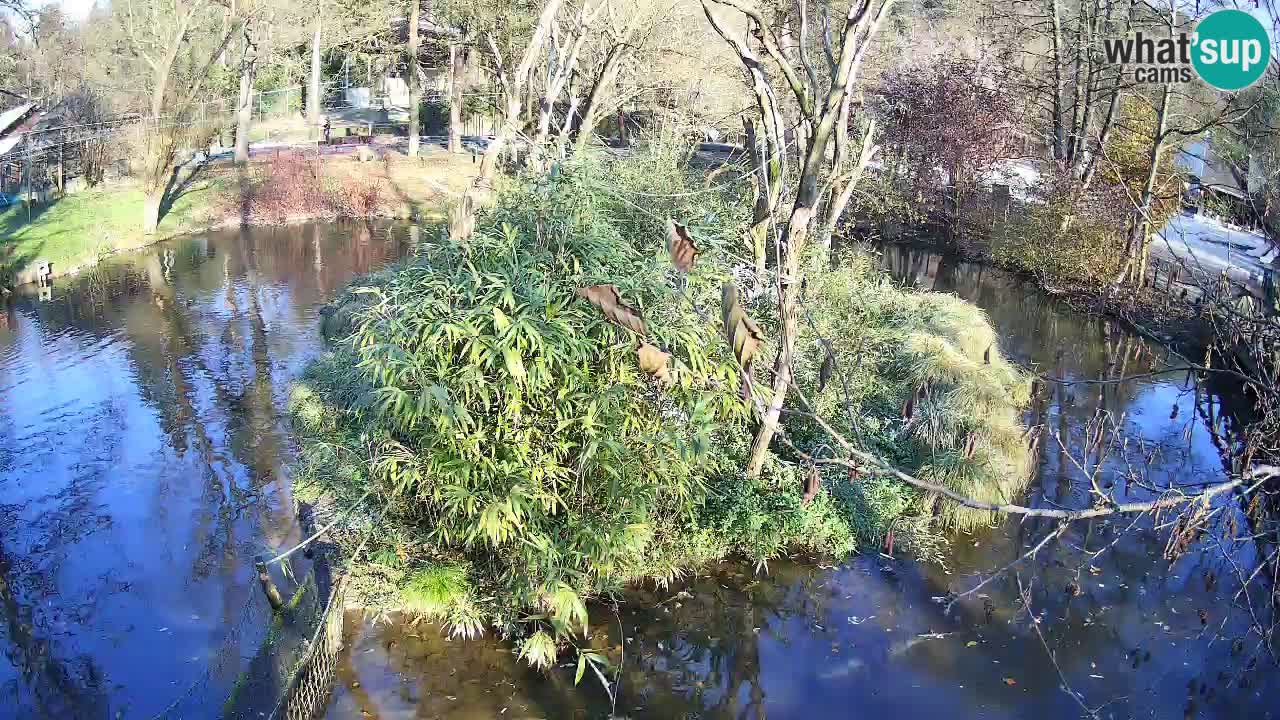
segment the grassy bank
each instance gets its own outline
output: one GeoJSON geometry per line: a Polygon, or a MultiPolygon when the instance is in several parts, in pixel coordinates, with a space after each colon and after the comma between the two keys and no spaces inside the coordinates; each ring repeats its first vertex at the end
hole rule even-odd
{"type": "Polygon", "coordinates": [[[140,231],[143,209],[143,193],[136,183],[126,182],[84,191],[28,209],[19,203],[0,213],[0,283],[22,274],[32,263],[42,260],[52,262],[56,274],[65,274],[94,263],[101,255],[142,246],[204,227],[209,220],[214,197],[225,191],[217,180],[205,179],[196,182],[177,197],[163,218],[156,236],[144,236],[140,231]]]}
{"type": "MultiPolygon", "coordinates": [[[[743,475],[753,427],[752,406],[739,395],[740,372],[719,324],[722,284],[737,277],[750,204],[747,187],[708,192],[687,172],[680,147],[658,147],[623,160],[582,159],[549,178],[514,181],[502,190],[466,247],[437,242],[398,266],[358,281],[328,313],[323,329],[334,342],[294,389],[289,406],[302,448],[295,475],[299,497],[337,508],[354,508],[342,541],[364,549],[349,574],[357,601],[380,609],[400,608],[443,621],[456,635],[472,635],[490,626],[517,638],[521,656],[538,666],[549,663],[585,623],[586,601],[639,581],[664,582],[711,561],[736,554],[760,562],[793,551],[839,557],[895,538],[898,550],[932,555],[946,530],[981,525],[987,516],[939,509],[934,499],[877,473],[819,472],[817,493],[806,500],[802,488],[813,472],[782,452],[758,479],[743,475]],[[667,217],[687,222],[702,254],[686,277],[676,275],[665,249],[667,217]],[[607,303],[604,311],[583,299],[581,288],[612,283],[629,311],[607,303]],[[630,330],[608,320],[634,312],[630,330]]],[[[805,306],[811,325],[802,347],[829,338],[840,358],[841,379],[824,382],[820,359],[806,358],[797,370],[801,390],[849,437],[925,478],[986,500],[1006,500],[1024,489],[1029,461],[1017,408],[1026,400],[1028,378],[1004,361],[983,313],[951,297],[900,291],[855,257],[828,272],[816,257],[805,306]]],[[[773,303],[766,292],[746,295],[744,309],[760,321],[765,342],[759,357],[772,357],[773,303]]],[[[790,415],[786,432],[805,452],[821,456],[827,437],[790,415]]],[[[755,369],[754,387],[763,394],[768,385],[765,367],[755,369]]]]}
{"type": "Polygon", "coordinates": [[[125,179],[63,197],[41,206],[13,205],[0,213],[0,285],[32,282],[35,262],[51,261],[55,275],[71,274],[112,253],[138,248],[186,233],[235,224],[281,224],[318,219],[373,216],[442,219],[449,199],[469,183],[476,171],[469,157],[438,153],[412,160],[388,149],[379,160],[361,163],[351,156],[327,157],[321,163],[288,153],[258,157],[245,173],[224,164],[197,169],[191,181],[177,192],[162,216],[158,234],[147,236],[141,232],[143,193],[137,182],[125,179]]]}

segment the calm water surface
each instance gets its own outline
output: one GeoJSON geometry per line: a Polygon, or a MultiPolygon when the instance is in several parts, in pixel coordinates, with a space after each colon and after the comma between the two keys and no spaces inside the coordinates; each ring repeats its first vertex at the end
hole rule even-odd
{"type": "MultiPolygon", "coordinates": [[[[1259,552],[1250,542],[1228,545],[1229,561],[1213,541],[1200,542],[1174,562],[1164,559],[1168,534],[1149,521],[1120,518],[1080,524],[1014,576],[992,583],[946,612],[944,595],[966,590],[1040,540],[1053,526],[1034,520],[956,538],[944,566],[869,554],[838,566],[781,561],[770,564],[767,574],[739,564],[723,564],[676,588],[635,591],[619,608],[595,606],[592,643],[622,666],[616,708],[591,673],[576,687],[571,665],[545,675],[527,670],[500,640],[450,641],[435,626],[369,622],[353,615],[328,718],[670,718],[782,718],[847,717],[1080,718],[1084,706],[1107,718],[1267,718],[1280,716],[1280,692],[1275,667],[1249,631],[1250,620],[1232,562],[1249,573],[1259,552]],[[1028,589],[1029,609],[1022,600],[1017,581],[1028,589]]],[[[1224,478],[1222,455],[1209,427],[1230,431],[1217,397],[1199,397],[1182,373],[1120,384],[1058,386],[1042,389],[1028,413],[1028,422],[1047,427],[1028,503],[1072,507],[1088,505],[1088,482],[1071,457],[1083,462],[1089,420],[1102,411],[1119,419],[1129,444],[1091,462],[1104,462],[1103,482],[1119,482],[1121,495],[1149,498],[1138,483],[1196,485],[1224,478]]],[[[1003,273],[947,260],[927,251],[895,246],[882,251],[881,265],[905,283],[959,295],[986,309],[998,330],[1006,353],[1042,372],[1070,379],[1118,377],[1165,366],[1162,352],[1106,321],[1082,317],[1003,273]]],[[[1220,522],[1244,522],[1235,501],[1225,500],[1220,522]]]]}
{"type": "Polygon", "coordinates": [[[216,717],[231,684],[263,638],[267,609],[251,576],[253,555],[298,539],[288,482],[282,475],[290,451],[280,416],[289,381],[318,349],[317,308],[355,274],[375,268],[404,252],[407,231],[353,224],[220,233],[168,243],[112,261],[87,275],[55,282],[50,298],[26,287],[0,308],[0,718],[151,718],[179,700],[172,717],[216,717]]]}

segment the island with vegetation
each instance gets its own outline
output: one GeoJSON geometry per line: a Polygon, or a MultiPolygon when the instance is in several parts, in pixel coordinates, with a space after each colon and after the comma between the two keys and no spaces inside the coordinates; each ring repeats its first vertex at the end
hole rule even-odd
{"type": "MultiPolygon", "coordinates": [[[[595,675],[615,711],[624,667],[659,678],[651,657],[700,667],[666,648],[624,611],[723,603],[703,579],[744,580],[725,592],[778,599],[821,571],[825,579],[796,593],[848,609],[811,655],[835,658],[871,617],[882,617],[886,662],[965,666],[963,650],[1029,640],[1041,691],[1094,719],[1107,707],[1067,681],[1113,682],[1131,668],[1166,702],[1210,703],[1210,676],[1244,708],[1262,663],[1273,680],[1280,655],[1280,296],[1280,69],[1272,42],[1255,78],[1227,89],[1184,67],[1162,75],[1106,52],[1138,36],[1175,41],[1221,13],[1275,38],[1277,14],[1168,0],[850,0],[517,1],[105,0],[74,20],[58,4],[0,1],[0,411],[1,489],[46,473],[66,485],[0,508],[0,593],[23,673],[15,687],[73,685],[49,658],[74,603],[52,619],[37,612],[57,578],[113,577],[113,565],[57,571],[40,547],[77,560],[69,520],[120,501],[84,527],[126,547],[172,545],[190,588],[205,588],[215,564],[238,597],[218,609],[229,628],[237,602],[270,618],[257,657],[239,667],[242,624],[223,633],[220,655],[166,713],[233,676],[227,709],[287,701],[299,678],[325,675],[310,703],[355,666],[342,615],[397,619],[397,633],[428,625],[469,653],[497,647],[531,687],[595,675]],[[190,534],[119,538],[138,512],[129,483],[99,489],[79,469],[151,449],[206,485],[190,495],[152,465],[131,465],[158,493],[146,511],[190,534]],[[92,417],[129,447],[85,447],[59,470],[68,407],[92,417]],[[1193,660],[1155,660],[1140,624],[1197,644],[1193,660]],[[850,571],[915,581],[855,602],[850,571]],[[1086,657],[1077,640],[1097,633],[1120,658],[1086,657]],[[61,394],[69,387],[95,398],[97,416],[61,394]],[[948,655],[906,656],[936,639],[948,655]]],[[[697,628],[735,636],[725,708],[745,694],[764,717],[755,596],[730,624],[673,612],[697,628]]],[[[1032,694],[1031,682],[1004,674],[973,692],[984,709],[994,690],[1032,694]]],[[[834,687],[865,668],[871,649],[815,679],[834,687]]],[[[213,631],[202,625],[178,645],[203,664],[213,631]]],[[[88,592],[122,604],[136,578],[88,592]]],[[[166,589],[141,591],[202,622],[166,589]]],[[[114,653],[85,643],[84,658],[114,653]]]]}

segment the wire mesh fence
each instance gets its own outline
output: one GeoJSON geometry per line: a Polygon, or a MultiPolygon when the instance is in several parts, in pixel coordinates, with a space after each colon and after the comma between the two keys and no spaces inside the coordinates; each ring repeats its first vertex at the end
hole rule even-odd
{"type": "MultiPolygon", "coordinates": [[[[332,545],[319,541],[308,546],[306,556],[299,554],[275,567],[280,580],[293,586],[279,609],[273,611],[265,595],[253,587],[236,621],[226,629],[222,640],[200,676],[190,684],[153,720],[198,720],[203,718],[229,720],[310,720],[321,716],[331,693],[343,640],[345,582],[331,575],[336,559],[332,545]],[[293,575],[293,565],[306,566],[306,573],[298,579],[293,575]]],[[[305,534],[311,525],[309,508],[304,505],[299,512],[305,534]]]]}
{"type": "Polygon", "coordinates": [[[311,720],[319,716],[325,707],[333,686],[339,654],[342,648],[345,593],[345,584],[340,578],[335,584],[325,608],[319,619],[312,639],[305,654],[268,720],[311,720]]]}

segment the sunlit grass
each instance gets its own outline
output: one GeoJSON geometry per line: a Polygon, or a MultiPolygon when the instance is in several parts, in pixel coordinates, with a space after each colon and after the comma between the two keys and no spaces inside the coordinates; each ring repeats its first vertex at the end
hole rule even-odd
{"type": "Polygon", "coordinates": [[[157,236],[146,236],[142,234],[143,194],[140,188],[133,182],[105,186],[69,195],[43,206],[35,205],[30,210],[17,203],[0,213],[0,275],[16,273],[35,261],[46,260],[53,263],[56,272],[91,264],[102,254],[144,246],[158,240],[199,229],[205,213],[218,189],[218,180],[200,179],[181,193],[161,220],[157,236]]]}

